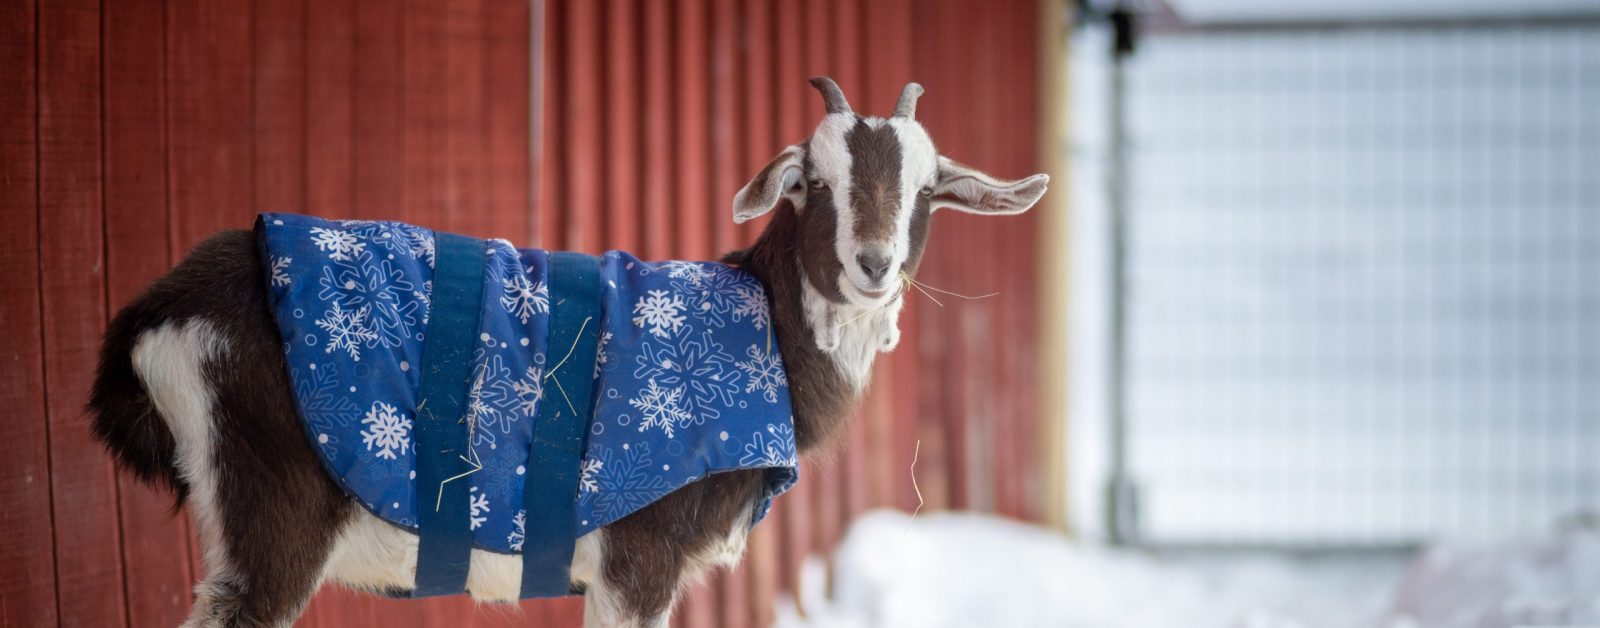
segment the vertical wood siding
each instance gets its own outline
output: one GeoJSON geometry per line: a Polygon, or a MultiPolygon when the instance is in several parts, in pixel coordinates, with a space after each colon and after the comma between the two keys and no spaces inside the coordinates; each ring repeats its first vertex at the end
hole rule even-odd
{"type": "MultiPolygon", "coordinates": [[[[804,138],[823,110],[805,79],[818,73],[836,77],[857,110],[885,114],[907,80],[927,86],[918,114],[945,153],[1009,177],[1035,172],[1034,2],[867,0],[500,1],[496,0],[24,0],[0,5],[0,227],[9,239],[0,250],[0,402],[10,409],[1,446],[0,625],[170,626],[181,620],[202,567],[186,516],[170,517],[170,499],[119,474],[89,437],[82,409],[101,331],[108,317],[204,238],[220,229],[248,227],[257,211],[301,211],[325,216],[396,219],[551,248],[593,252],[622,247],[653,258],[708,258],[751,241],[762,226],[731,224],[732,193],[784,146],[804,138]]],[[[769,626],[775,600],[797,584],[801,561],[836,544],[853,516],[873,507],[916,508],[910,465],[920,439],[916,478],[928,508],[977,508],[1029,519],[1039,515],[1034,437],[1034,216],[988,219],[946,212],[938,214],[920,280],[955,292],[1001,294],[983,301],[913,299],[903,317],[904,344],[881,362],[843,453],[803,464],[803,481],[752,536],[747,563],[691,589],[673,623],[684,626],[769,626]]],[[[582,604],[575,599],[523,603],[518,610],[478,609],[463,597],[407,603],[328,589],[317,595],[300,626],[578,625],[582,604]]]]}

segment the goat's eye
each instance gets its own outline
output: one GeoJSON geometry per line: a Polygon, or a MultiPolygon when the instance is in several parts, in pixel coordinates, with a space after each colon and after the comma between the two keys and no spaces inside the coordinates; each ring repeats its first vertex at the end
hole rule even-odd
{"type": "Polygon", "coordinates": [[[809,181],[810,188],[819,190],[824,189],[828,186],[822,179],[818,178],[811,178],[809,181]]]}
{"type": "Polygon", "coordinates": [[[918,196],[925,198],[931,197],[933,193],[933,186],[923,186],[918,192],[918,196]]]}

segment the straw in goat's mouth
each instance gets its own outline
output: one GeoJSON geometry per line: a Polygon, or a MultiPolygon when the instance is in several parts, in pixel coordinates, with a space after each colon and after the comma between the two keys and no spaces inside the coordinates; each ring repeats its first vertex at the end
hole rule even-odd
{"type": "Polygon", "coordinates": [[[943,303],[929,293],[931,291],[968,300],[979,300],[990,297],[997,296],[999,292],[994,292],[982,295],[974,296],[965,295],[958,293],[940,289],[918,281],[913,278],[907,272],[902,271],[900,275],[904,282],[915,288],[938,306],[943,307],[943,303]]]}
{"type": "MultiPolygon", "coordinates": [[[[916,280],[905,271],[901,271],[900,275],[902,282],[893,298],[899,298],[906,290],[908,286],[917,290],[935,304],[942,308],[944,304],[930,293],[930,291],[969,300],[979,300],[996,296],[998,292],[974,296],[966,295],[937,288],[916,280]]],[[[836,329],[854,322],[876,311],[869,309],[854,317],[837,324],[836,329]]]]}

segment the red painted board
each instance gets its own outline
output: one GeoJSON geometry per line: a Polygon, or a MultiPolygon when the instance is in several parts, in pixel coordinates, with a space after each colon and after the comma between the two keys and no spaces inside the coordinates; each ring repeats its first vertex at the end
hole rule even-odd
{"type": "Polygon", "coordinates": [[[306,25],[305,82],[305,211],[325,217],[354,218],[356,209],[356,68],[357,4],[355,0],[323,0],[307,4],[306,25]]]}
{"type": "Polygon", "coordinates": [[[84,405],[98,356],[98,337],[106,318],[101,163],[100,16],[97,2],[53,2],[40,5],[38,74],[39,128],[38,198],[43,339],[50,459],[49,482],[56,542],[55,557],[59,621],[68,625],[116,626],[126,624],[117,486],[111,462],[100,445],[91,439],[84,405]],[[63,596],[68,593],[98,602],[83,605],[63,596]]]}
{"type": "Polygon", "coordinates": [[[638,180],[645,166],[641,159],[641,102],[644,97],[642,76],[640,72],[642,17],[630,0],[608,0],[605,5],[605,96],[605,164],[604,175],[607,180],[620,183],[605,186],[605,247],[638,252],[643,244],[642,230],[644,214],[638,180]]]}
{"type": "Polygon", "coordinates": [[[670,163],[676,178],[675,194],[673,198],[677,241],[672,257],[698,259],[710,256],[710,186],[709,96],[707,4],[705,0],[683,0],[675,5],[672,97],[676,104],[675,127],[675,155],[670,163]]]}
{"type": "MultiPolygon", "coordinates": [[[[57,621],[55,572],[45,402],[39,269],[39,240],[25,236],[0,249],[0,262],[11,271],[0,275],[0,318],[6,321],[7,332],[0,336],[0,401],[14,412],[9,437],[0,441],[0,457],[7,461],[7,472],[0,475],[0,498],[7,506],[0,510],[0,525],[13,532],[0,536],[0,555],[8,557],[0,570],[0,596],[7,600],[0,608],[0,625],[15,626],[55,625],[57,621]]],[[[28,234],[38,232],[38,105],[36,88],[37,8],[32,1],[0,4],[0,179],[0,232],[28,234]]]]}
{"type": "Polygon", "coordinates": [[[254,174],[253,191],[256,209],[265,212],[304,212],[306,203],[306,0],[274,0],[255,3],[253,21],[254,64],[253,81],[254,174]]]}
{"type": "Polygon", "coordinates": [[[745,76],[742,72],[740,48],[741,7],[739,0],[713,0],[711,5],[710,40],[710,124],[711,158],[707,165],[711,173],[710,195],[705,208],[711,223],[711,250],[718,255],[745,244],[731,217],[732,198],[743,183],[739,172],[742,168],[742,150],[741,135],[746,117],[763,114],[748,109],[739,101],[745,76]]]}
{"type": "Polygon", "coordinates": [[[602,100],[603,38],[601,18],[602,2],[573,2],[565,8],[565,52],[570,80],[564,85],[565,106],[558,111],[567,134],[565,149],[557,158],[564,161],[567,185],[566,205],[559,210],[568,215],[567,238],[562,249],[592,253],[601,252],[605,213],[602,203],[604,186],[602,152],[604,145],[602,133],[604,106],[602,100]]]}
{"type": "Polygon", "coordinates": [[[225,228],[249,228],[254,214],[254,140],[252,84],[253,33],[250,5],[243,3],[215,3],[198,0],[172,0],[167,7],[167,80],[168,186],[174,259],[179,259],[198,242],[225,228]]]}
{"type": "Polygon", "coordinates": [[[433,223],[455,232],[483,238],[497,238],[517,235],[496,232],[494,216],[489,213],[489,179],[487,83],[484,73],[486,66],[486,26],[483,16],[487,0],[454,0],[436,5],[435,12],[440,18],[444,49],[444,79],[449,88],[444,90],[444,124],[439,133],[445,148],[444,171],[436,174],[444,181],[444,201],[442,221],[433,223]]]}
{"type": "Polygon", "coordinates": [[[664,2],[644,2],[643,7],[643,70],[646,97],[642,101],[643,112],[645,164],[642,177],[642,202],[644,214],[644,255],[649,259],[666,259],[674,253],[675,234],[672,207],[675,198],[676,174],[672,166],[681,158],[674,143],[676,122],[673,94],[677,86],[673,76],[672,19],[669,4],[664,2]]]}
{"type": "MultiPolygon", "coordinates": [[[[399,3],[357,2],[355,16],[352,119],[353,133],[353,169],[351,217],[365,219],[402,219],[403,176],[406,171],[404,100],[403,29],[404,6],[399,3]]],[[[337,93],[331,87],[327,93],[337,93]]]]}
{"type": "Polygon", "coordinates": [[[565,2],[541,2],[536,10],[542,44],[539,48],[536,69],[538,85],[539,120],[534,123],[541,129],[533,158],[537,199],[536,211],[538,232],[533,245],[553,250],[562,250],[565,239],[566,198],[565,193],[565,126],[561,113],[565,108],[565,84],[567,72],[565,66],[565,2]]]}
{"type": "Polygon", "coordinates": [[[445,29],[446,9],[438,0],[409,0],[405,3],[401,36],[403,67],[402,126],[405,158],[401,215],[404,220],[450,230],[451,201],[448,182],[450,147],[447,140],[449,130],[447,46],[445,29]]]}
{"type": "Polygon", "coordinates": [[[521,246],[530,246],[535,219],[531,212],[530,157],[530,74],[529,59],[532,36],[530,26],[530,3],[512,2],[489,2],[483,14],[487,41],[485,79],[488,125],[489,212],[495,237],[505,238],[521,246]]]}
{"type": "MultiPolygon", "coordinates": [[[[104,161],[106,277],[108,304],[113,313],[142,292],[148,283],[163,274],[171,265],[166,184],[164,9],[162,1],[140,0],[104,5],[103,33],[104,161]]],[[[141,484],[128,474],[118,475],[122,532],[123,579],[126,587],[128,622],[130,626],[177,625],[187,615],[194,575],[190,567],[187,520],[172,513],[174,495],[141,484]]]]}
{"type": "MultiPolygon", "coordinates": [[[[738,34],[737,44],[744,56],[740,68],[743,74],[740,92],[736,93],[739,108],[745,112],[743,131],[743,160],[735,169],[736,191],[757,173],[791,139],[778,137],[776,124],[777,120],[774,52],[775,37],[772,5],[769,0],[743,0],[742,20],[738,34]]],[[[762,218],[740,225],[740,246],[754,242],[767,220],[762,218]]],[[[731,196],[726,204],[731,212],[731,196]]]]}

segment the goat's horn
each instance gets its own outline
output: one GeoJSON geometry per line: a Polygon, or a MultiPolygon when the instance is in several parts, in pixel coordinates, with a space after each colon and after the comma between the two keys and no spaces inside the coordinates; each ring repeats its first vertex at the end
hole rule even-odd
{"type": "Polygon", "coordinates": [[[840,113],[851,113],[852,111],[841,90],[831,78],[818,76],[810,79],[810,84],[823,95],[826,107],[827,113],[831,114],[840,113]]]}
{"type": "Polygon", "coordinates": [[[894,108],[893,117],[909,119],[914,119],[917,99],[923,94],[923,88],[917,83],[913,82],[907,84],[904,88],[894,108]]]}

